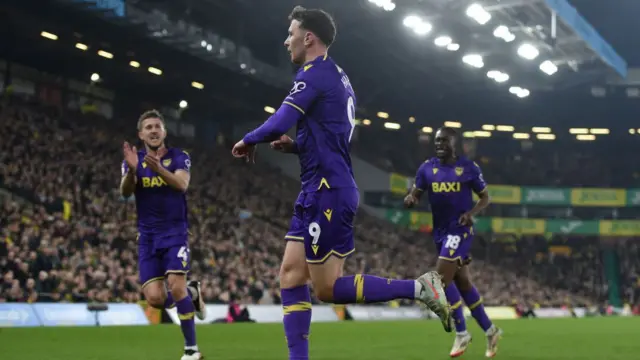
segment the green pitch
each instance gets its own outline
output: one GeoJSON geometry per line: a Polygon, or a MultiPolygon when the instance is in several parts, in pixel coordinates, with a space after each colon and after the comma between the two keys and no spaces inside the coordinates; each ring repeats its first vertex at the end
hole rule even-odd
{"type": "MultiPolygon", "coordinates": [[[[179,360],[182,353],[182,337],[178,326],[161,325],[148,327],[0,329],[0,354],[1,359],[40,360],[67,360],[71,359],[94,360],[179,360]]],[[[498,323],[505,331],[497,359],[522,360],[556,360],[561,359],[590,360],[638,359],[640,351],[639,335],[640,318],[592,318],[588,319],[548,319],[503,321],[498,323]]],[[[433,321],[413,322],[357,322],[313,324],[311,338],[311,360],[418,360],[447,359],[453,336],[442,332],[439,322],[433,321]]],[[[198,327],[198,343],[207,360],[287,360],[287,354],[283,330],[280,324],[222,324],[198,327]]],[[[485,347],[483,335],[471,318],[470,325],[475,341],[462,359],[483,359],[485,347]]]]}

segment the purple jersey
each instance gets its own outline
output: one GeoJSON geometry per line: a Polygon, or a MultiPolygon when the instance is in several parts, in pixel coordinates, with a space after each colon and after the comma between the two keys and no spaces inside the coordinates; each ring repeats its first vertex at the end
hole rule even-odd
{"type": "MultiPolygon", "coordinates": [[[[136,202],[138,222],[138,228],[141,235],[148,235],[155,239],[155,247],[163,247],[162,239],[181,238],[187,236],[188,228],[186,194],[173,188],[165,182],[163,178],[149,168],[144,160],[147,151],[138,151],[138,165],[136,173],[136,185],[134,194],[136,202]]],[[[161,165],[172,173],[181,170],[189,172],[191,164],[190,157],[185,151],[175,148],[169,148],[166,155],[160,160],[161,165]]],[[[129,170],[127,164],[123,161],[122,170],[122,176],[126,175],[129,170]]],[[[165,244],[170,247],[175,244],[165,244]]]]}
{"type": "Polygon", "coordinates": [[[298,147],[301,170],[302,192],[316,192],[323,185],[333,188],[356,187],[352,169],[350,154],[350,142],[355,126],[355,114],[356,98],[348,76],[331,58],[319,57],[299,69],[292,89],[284,102],[301,112],[305,116],[298,123],[295,140],[298,147]]]}
{"type": "Polygon", "coordinates": [[[416,188],[427,192],[433,218],[434,238],[457,231],[464,230],[458,221],[461,215],[471,210],[474,205],[473,192],[478,193],[484,191],[487,185],[484,180],[479,166],[474,162],[463,157],[459,157],[455,163],[451,165],[444,164],[437,158],[432,158],[421,165],[417,172],[415,184],[416,188]]]}
{"type": "Polygon", "coordinates": [[[291,90],[276,113],[260,127],[245,136],[244,143],[253,144],[275,140],[297,124],[295,143],[300,162],[302,191],[306,193],[318,191],[321,187],[332,188],[356,188],[350,157],[350,142],[355,126],[355,114],[356,98],[349,79],[343,70],[328,56],[321,56],[299,68],[291,90]]]}

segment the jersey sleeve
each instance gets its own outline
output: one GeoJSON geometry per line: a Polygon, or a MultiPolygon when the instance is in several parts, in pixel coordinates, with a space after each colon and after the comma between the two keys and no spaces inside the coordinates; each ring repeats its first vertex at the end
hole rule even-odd
{"type": "Polygon", "coordinates": [[[471,168],[471,172],[472,176],[470,181],[472,190],[476,193],[481,193],[487,189],[487,184],[484,179],[481,169],[477,163],[473,162],[471,168]]]}
{"type": "Polygon", "coordinates": [[[190,156],[186,151],[182,150],[177,154],[177,155],[175,159],[176,163],[174,172],[178,171],[179,170],[185,171],[189,173],[190,171],[191,165],[191,161],[190,156]]]}
{"type": "Polygon", "coordinates": [[[425,192],[428,188],[427,169],[430,163],[426,162],[421,165],[417,171],[415,179],[415,187],[425,192]]]}
{"type": "Polygon", "coordinates": [[[312,65],[308,65],[299,71],[294,81],[294,83],[288,95],[283,101],[283,105],[291,106],[303,114],[309,109],[320,95],[321,93],[320,89],[321,87],[322,69],[319,68],[312,65]]]}
{"type": "Polygon", "coordinates": [[[127,175],[129,171],[129,168],[127,163],[126,160],[123,160],[121,167],[121,176],[123,177],[127,175]]]}

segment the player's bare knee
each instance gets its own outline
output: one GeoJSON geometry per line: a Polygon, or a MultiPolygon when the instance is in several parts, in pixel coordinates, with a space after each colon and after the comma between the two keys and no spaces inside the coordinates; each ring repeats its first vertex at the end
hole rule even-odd
{"type": "Polygon", "coordinates": [[[314,282],[313,287],[314,293],[319,300],[326,303],[330,303],[333,302],[333,289],[335,281],[329,283],[330,282],[318,282],[320,283],[314,282]]]}
{"type": "Polygon", "coordinates": [[[164,309],[165,306],[166,296],[163,292],[157,291],[145,291],[145,298],[148,304],[149,305],[154,308],[159,309],[164,309]]]}
{"type": "Polygon", "coordinates": [[[473,285],[470,278],[468,270],[465,266],[459,271],[457,272],[454,278],[455,283],[457,288],[461,291],[465,292],[471,290],[473,287],[473,285]]]}
{"type": "Polygon", "coordinates": [[[443,282],[446,287],[449,284],[453,281],[459,266],[457,262],[444,259],[439,259],[436,266],[437,271],[442,277],[443,282]]]}
{"type": "Polygon", "coordinates": [[[181,274],[171,274],[168,278],[168,287],[171,292],[172,296],[175,301],[179,301],[183,299],[188,295],[187,288],[186,276],[181,274]]]}
{"type": "Polygon", "coordinates": [[[284,262],[281,266],[279,274],[280,284],[280,288],[291,288],[303,285],[307,283],[308,279],[306,264],[299,264],[288,262],[284,262]]]}

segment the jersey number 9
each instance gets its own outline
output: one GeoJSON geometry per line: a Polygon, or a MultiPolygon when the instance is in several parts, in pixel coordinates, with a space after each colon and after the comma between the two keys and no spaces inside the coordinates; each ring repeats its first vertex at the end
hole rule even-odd
{"type": "Polygon", "coordinates": [[[356,118],[355,109],[355,105],[353,97],[349,96],[347,103],[347,114],[350,124],[351,128],[349,136],[349,141],[350,143],[355,127],[355,116],[356,118]]]}

